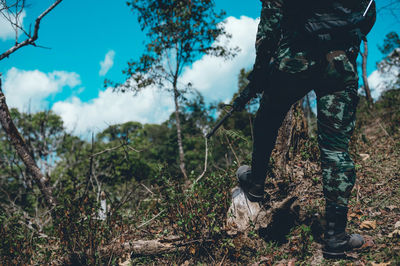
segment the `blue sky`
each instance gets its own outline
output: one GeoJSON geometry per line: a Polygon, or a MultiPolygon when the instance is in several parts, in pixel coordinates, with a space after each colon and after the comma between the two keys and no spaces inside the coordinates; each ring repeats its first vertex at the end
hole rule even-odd
{"type": "MultiPolygon", "coordinates": [[[[144,35],[141,31],[134,15],[123,0],[112,1],[108,0],[65,0],[43,19],[37,44],[51,49],[26,47],[0,62],[0,70],[5,79],[4,88],[9,104],[22,110],[38,111],[44,109],[52,109],[63,118],[68,129],[79,134],[90,131],[100,131],[110,124],[136,120],[145,123],[162,122],[172,110],[172,103],[167,95],[160,94],[153,89],[135,99],[129,94],[122,95],[114,94],[102,86],[105,78],[117,81],[123,81],[121,70],[125,68],[127,60],[138,58],[143,50],[144,35]],[[150,108],[157,105],[159,109],[150,108]],[[104,67],[101,72],[101,61],[104,67]]],[[[184,73],[183,81],[193,80],[209,101],[228,101],[236,89],[236,77],[240,68],[251,66],[254,59],[254,38],[261,5],[259,1],[248,1],[230,0],[216,0],[217,9],[224,9],[229,17],[227,25],[233,35],[232,43],[241,47],[243,54],[231,62],[218,61],[212,58],[202,58],[184,73]],[[210,66],[219,66],[216,72],[210,66]]],[[[382,43],[385,33],[399,29],[399,22],[388,13],[378,16],[377,23],[369,36],[370,52],[368,72],[373,73],[376,62],[383,58],[376,46],[382,43]]],[[[23,25],[28,28],[35,18],[53,2],[49,0],[28,0],[29,5],[25,11],[26,15],[23,20],[23,25]]],[[[3,52],[13,45],[13,39],[3,21],[0,20],[0,51],[3,52]]],[[[378,1],[378,7],[387,1],[378,1]]]]}

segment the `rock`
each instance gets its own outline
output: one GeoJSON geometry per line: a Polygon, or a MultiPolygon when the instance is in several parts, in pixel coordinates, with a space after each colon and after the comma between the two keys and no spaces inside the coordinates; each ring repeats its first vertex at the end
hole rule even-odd
{"type": "Polygon", "coordinates": [[[244,232],[249,229],[262,230],[267,234],[274,234],[281,230],[284,235],[287,228],[292,225],[298,214],[298,210],[297,197],[290,196],[278,202],[276,202],[266,211],[260,204],[249,201],[240,187],[236,187],[232,189],[232,202],[227,214],[226,228],[228,235],[234,235],[240,232],[244,232]]]}
{"type": "Polygon", "coordinates": [[[251,225],[255,225],[258,217],[262,211],[260,204],[249,201],[245,195],[243,190],[239,187],[232,188],[232,202],[230,207],[228,211],[227,220],[227,233],[230,235],[234,235],[238,232],[243,232],[248,229],[251,225]]]}

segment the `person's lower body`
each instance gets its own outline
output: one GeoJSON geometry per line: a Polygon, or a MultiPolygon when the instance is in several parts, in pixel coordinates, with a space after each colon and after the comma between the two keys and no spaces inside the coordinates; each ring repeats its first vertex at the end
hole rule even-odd
{"type": "Polygon", "coordinates": [[[254,123],[254,137],[251,166],[242,166],[237,170],[237,175],[239,183],[251,201],[262,201],[264,197],[264,185],[268,170],[269,160],[277,138],[278,131],[290,107],[297,101],[306,95],[310,87],[305,85],[307,80],[295,74],[288,74],[274,69],[269,83],[268,88],[264,93],[260,102],[260,106],[257,112],[254,123]]]}
{"type": "MultiPolygon", "coordinates": [[[[326,201],[326,215],[327,224],[324,237],[324,245],[323,252],[325,257],[335,258],[344,256],[345,252],[363,245],[364,239],[359,235],[347,235],[346,230],[347,222],[348,202],[356,179],[355,166],[349,155],[348,148],[355,124],[355,115],[358,102],[357,85],[358,77],[353,60],[349,61],[344,53],[332,54],[327,66],[326,72],[319,77],[315,75],[316,86],[327,85],[324,90],[316,90],[318,102],[318,138],[321,155],[321,163],[323,179],[323,188],[326,201]],[[338,91],[331,88],[346,88],[338,91]]],[[[272,76],[272,80],[263,96],[254,124],[254,138],[252,158],[252,166],[240,169],[242,174],[238,173],[239,180],[246,189],[249,200],[260,201],[264,193],[264,184],[268,169],[269,158],[274,147],[278,131],[287,112],[293,103],[302,98],[311,88],[311,78],[307,79],[295,74],[285,74],[276,70],[272,76]]]]}
{"type": "Polygon", "coordinates": [[[321,156],[321,164],[323,180],[323,189],[326,202],[326,209],[325,213],[326,221],[326,228],[324,236],[324,244],[323,253],[326,258],[339,258],[345,256],[345,252],[362,246],[364,242],[363,238],[359,234],[348,235],[346,232],[347,221],[348,203],[356,178],[355,166],[348,152],[349,143],[355,126],[355,115],[358,102],[357,86],[350,86],[344,90],[320,96],[317,96],[318,120],[318,139],[321,156]]]}

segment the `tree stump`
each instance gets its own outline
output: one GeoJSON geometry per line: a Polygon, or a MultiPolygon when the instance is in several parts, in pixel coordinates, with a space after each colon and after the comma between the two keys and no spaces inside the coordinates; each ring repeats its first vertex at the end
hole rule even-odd
{"type": "Polygon", "coordinates": [[[275,148],[272,155],[275,161],[275,168],[276,176],[281,177],[287,177],[291,180],[290,170],[291,168],[289,162],[293,160],[296,153],[303,144],[308,137],[308,127],[307,122],[302,106],[302,101],[299,101],[291,107],[284,120],[279,130],[276,142],[275,148]]]}

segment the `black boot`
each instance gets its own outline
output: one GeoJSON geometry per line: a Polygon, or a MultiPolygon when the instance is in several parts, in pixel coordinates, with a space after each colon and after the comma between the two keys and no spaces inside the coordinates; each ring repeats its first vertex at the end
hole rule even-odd
{"type": "Polygon", "coordinates": [[[236,173],[238,180],[240,186],[243,190],[248,199],[252,202],[261,202],[264,198],[264,185],[262,184],[257,184],[252,182],[252,178],[251,169],[249,166],[245,165],[239,167],[236,173]]]}
{"type": "Polygon", "coordinates": [[[345,252],[358,248],[359,248],[364,244],[364,240],[362,236],[357,234],[353,234],[349,235],[345,231],[347,223],[347,217],[348,207],[340,206],[334,203],[327,203],[326,208],[326,221],[327,223],[324,237],[324,241],[323,254],[325,258],[346,258],[345,252]]]}

